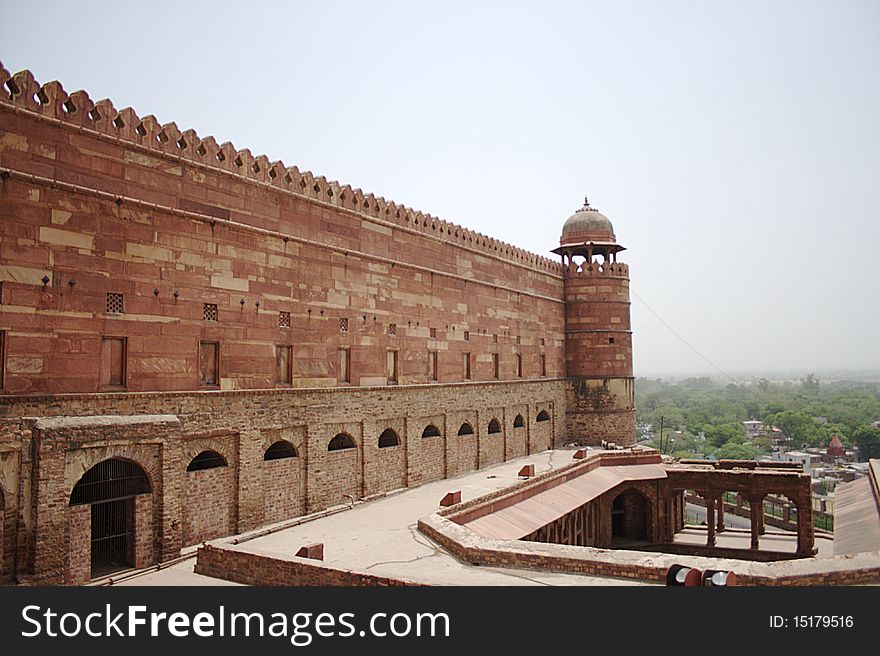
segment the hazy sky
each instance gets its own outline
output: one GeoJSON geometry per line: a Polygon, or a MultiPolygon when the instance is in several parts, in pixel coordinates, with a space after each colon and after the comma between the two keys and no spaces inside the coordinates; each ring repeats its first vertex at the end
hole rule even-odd
{"type": "MultiPolygon", "coordinates": [[[[312,171],[543,254],[557,245],[562,224],[588,193],[592,204],[611,218],[631,269],[633,291],[685,339],[726,372],[880,368],[880,0],[677,2],[162,2],[5,2],[0,59],[11,72],[30,67],[39,81],[60,80],[68,93],[79,88],[157,118],[312,171]]],[[[632,309],[636,374],[713,370],[670,332],[634,294],[632,309]]]]}

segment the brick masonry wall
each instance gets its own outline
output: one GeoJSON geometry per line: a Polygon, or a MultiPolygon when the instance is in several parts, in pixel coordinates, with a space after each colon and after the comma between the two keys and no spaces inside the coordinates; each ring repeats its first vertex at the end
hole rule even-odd
{"type": "Polygon", "coordinates": [[[371,467],[365,487],[361,445],[365,443],[370,458],[378,454],[378,437],[386,423],[401,434],[402,461],[406,463],[406,482],[410,485],[471,470],[476,464],[478,445],[487,435],[459,438],[456,434],[461,423],[468,420],[480,432],[502,408],[506,423],[519,412],[526,422],[520,431],[530,442],[537,430],[553,430],[553,441],[562,443],[559,416],[564,410],[564,380],[370,388],[338,388],[303,390],[73,395],[61,397],[0,397],[0,443],[5,462],[16,466],[0,468],[0,483],[6,489],[21,490],[22,503],[6,520],[4,577],[11,581],[16,547],[20,576],[36,576],[39,582],[57,582],[63,579],[67,552],[58,536],[65,536],[67,517],[56,510],[67,506],[72,488],[86,471],[105,458],[120,457],[137,462],[146,472],[158,501],[155,507],[156,559],[176,557],[183,543],[183,514],[187,491],[186,465],[202,450],[211,449],[223,454],[234,473],[233,532],[253,529],[267,522],[263,480],[263,456],[269,445],[281,437],[291,440],[303,463],[302,494],[308,513],[348,501],[343,494],[359,497],[400,487],[400,470],[388,479],[371,467]],[[36,430],[25,417],[46,417],[45,421],[73,421],[61,418],[77,417],[96,425],[36,430]],[[327,446],[334,434],[350,432],[359,448],[348,452],[328,452],[327,446]],[[438,427],[441,437],[421,438],[422,430],[430,423],[438,427]],[[467,439],[470,450],[460,458],[459,440],[467,439]],[[542,409],[551,416],[551,422],[535,422],[542,409]],[[150,419],[157,414],[173,419],[150,419]]]}
{"type": "Polygon", "coordinates": [[[81,583],[91,579],[91,505],[79,505],[67,508],[69,538],[68,539],[68,548],[69,558],[66,579],[67,583],[81,583]]]}
{"type": "Polygon", "coordinates": [[[586,445],[599,445],[603,440],[625,446],[635,445],[636,439],[636,424],[634,396],[634,380],[630,378],[602,378],[598,379],[576,378],[568,381],[566,392],[566,430],[569,440],[586,445]]]}
{"type": "Polygon", "coordinates": [[[153,509],[155,499],[153,494],[136,496],[134,500],[134,563],[136,568],[147,567],[156,562],[155,548],[156,538],[156,528],[153,509]]]}
{"type": "Polygon", "coordinates": [[[363,573],[329,567],[318,562],[300,558],[283,559],[207,545],[199,549],[195,569],[196,573],[248,585],[271,586],[389,586],[420,585],[407,581],[363,573]]]}
{"type": "Polygon", "coordinates": [[[187,546],[234,533],[234,489],[231,469],[227,466],[186,473],[185,500],[183,511],[183,545],[187,546]]]}
{"type": "Polygon", "coordinates": [[[266,461],[262,462],[262,485],[264,501],[263,523],[268,524],[280,521],[301,515],[305,513],[305,499],[302,493],[303,483],[303,459],[299,457],[266,461]]]}

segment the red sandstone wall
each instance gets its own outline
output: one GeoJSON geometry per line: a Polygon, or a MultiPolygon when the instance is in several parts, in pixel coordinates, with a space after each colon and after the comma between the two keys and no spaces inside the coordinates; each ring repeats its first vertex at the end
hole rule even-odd
{"type": "Polygon", "coordinates": [[[385,351],[397,348],[400,384],[427,382],[427,351],[439,351],[439,382],[462,381],[462,352],[473,352],[473,380],[492,380],[491,351],[500,354],[500,378],[515,379],[515,353],[522,353],[524,378],[540,377],[539,353],[547,354],[548,377],[563,375],[563,315],[561,266],[427,216],[232,149],[138,116],[128,109],[118,115],[125,127],[115,127],[113,105],[101,105],[97,121],[88,114],[93,105],[83,93],[68,96],[57,84],[44,87],[45,105],[32,100],[39,87],[24,73],[12,81],[20,93],[0,92],[4,137],[0,144],[0,168],[11,173],[0,189],[0,279],[3,283],[0,330],[7,330],[5,393],[98,392],[101,335],[127,338],[126,390],[182,390],[198,388],[197,344],[203,339],[220,341],[220,388],[275,388],[275,345],[293,345],[293,386],[336,385],[339,347],[350,347],[353,384],[385,384],[385,351]],[[124,294],[124,313],[107,313],[107,292],[124,294]],[[204,321],[204,303],[217,305],[218,322],[204,321]],[[290,312],[290,328],[279,327],[279,312],[290,312]],[[348,319],[348,332],[340,332],[341,319],[348,319]],[[75,112],[59,109],[68,100],[75,112]]]}
{"type": "Polygon", "coordinates": [[[591,272],[570,270],[566,272],[564,288],[565,292],[566,371],[568,376],[605,377],[632,377],[632,344],[628,271],[627,264],[611,264],[605,269],[591,272]]]}

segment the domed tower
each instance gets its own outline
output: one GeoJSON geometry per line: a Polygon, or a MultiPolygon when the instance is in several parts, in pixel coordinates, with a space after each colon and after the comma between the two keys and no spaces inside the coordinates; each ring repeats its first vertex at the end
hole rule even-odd
{"type": "Polygon", "coordinates": [[[585,197],[584,206],[576,211],[564,224],[559,248],[553,250],[562,257],[564,272],[566,374],[568,379],[566,403],[567,440],[582,444],[595,445],[604,440],[622,445],[635,445],[636,437],[628,265],[617,262],[617,254],[626,249],[617,243],[610,220],[591,206],[585,197]]]}

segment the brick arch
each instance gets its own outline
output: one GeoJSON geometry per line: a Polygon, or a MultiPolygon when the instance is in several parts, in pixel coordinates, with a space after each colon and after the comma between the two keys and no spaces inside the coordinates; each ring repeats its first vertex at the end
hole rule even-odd
{"type": "Polygon", "coordinates": [[[195,457],[205,451],[214,451],[225,459],[228,465],[232,468],[234,461],[230,456],[232,445],[224,444],[222,440],[215,438],[200,438],[187,442],[183,448],[181,460],[185,468],[195,457]]]}
{"type": "MultiPolygon", "coordinates": [[[[143,484],[137,484],[133,487],[131,496],[153,494],[154,488],[149,479],[147,471],[137,462],[128,458],[110,457],[101,460],[84,472],[72,489],[69,498],[68,505],[74,505],[73,500],[74,493],[82,480],[91,472],[103,463],[114,461],[135,464],[146,479],[146,489],[143,489],[143,484]]],[[[93,501],[80,501],[77,503],[84,504],[105,501],[109,499],[104,498],[93,501]]],[[[111,497],[116,496],[120,495],[114,493],[111,497]]],[[[81,490],[80,495],[83,495],[81,490]]]]}
{"type": "Polygon", "coordinates": [[[378,439],[378,444],[379,448],[384,448],[400,446],[401,442],[400,438],[397,432],[391,428],[383,430],[378,439]]]}
{"type": "Polygon", "coordinates": [[[237,500],[236,479],[237,461],[230,456],[234,453],[234,445],[228,441],[234,435],[230,434],[220,437],[201,437],[184,442],[179,473],[183,478],[182,519],[182,546],[188,546],[235,533],[236,529],[236,504],[237,500]],[[205,451],[213,451],[223,457],[228,466],[192,471],[186,471],[193,458],[205,451]]]}
{"type": "Polygon", "coordinates": [[[539,406],[536,413],[534,422],[531,427],[529,438],[530,442],[529,447],[529,453],[541,452],[553,448],[553,442],[552,415],[547,408],[539,406]]]}
{"type": "Polygon", "coordinates": [[[153,457],[155,450],[152,445],[139,445],[135,444],[116,447],[109,447],[94,449],[82,449],[78,451],[66,471],[66,485],[65,490],[66,498],[69,499],[74,487],[85,474],[98,464],[106,460],[115,459],[131,461],[139,466],[145,473],[153,493],[161,492],[162,486],[162,478],[158,463],[159,459],[153,457]]]}
{"type": "Polygon", "coordinates": [[[305,514],[305,462],[304,453],[291,440],[282,438],[275,431],[273,440],[264,438],[264,442],[272,441],[269,445],[263,445],[260,465],[261,487],[263,502],[263,525],[281,521],[305,514]],[[277,444],[289,445],[293,452],[294,456],[266,460],[267,450],[277,444]]]}
{"type": "Polygon", "coordinates": [[[309,467],[307,512],[350,502],[352,498],[359,499],[364,495],[364,475],[363,428],[355,423],[326,425],[321,430],[309,435],[309,467]],[[330,443],[337,435],[346,435],[351,441],[355,448],[329,450],[330,443]]]}
{"type": "Polygon", "coordinates": [[[298,449],[289,440],[279,439],[273,442],[267,447],[262,450],[263,454],[263,462],[268,461],[273,459],[298,458],[300,454],[298,449]],[[284,454],[274,458],[270,457],[271,453],[277,453],[284,454]]]}
{"type": "Polygon", "coordinates": [[[265,430],[261,431],[260,452],[264,454],[267,449],[273,444],[278,441],[285,441],[290,443],[301,458],[306,449],[305,440],[300,430],[282,429],[274,429],[272,430],[265,430]]]}
{"type": "Polygon", "coordinates": [[[457,451],[458,467],[459,472],[476,471],[479,467],[479,456],[480,440],[474,427],[478,422],[467,421],[463,421],[456,431],[455,445],[454,449],[457,451]]]}
{"type": "Polygon", "coordinates": [[[134,445],[111,448],[83,449],[73,454],[74,462],[68,464],[65,472],[68,479],[77,479],[65,487],[67,506],[66,515],[65,582],[77,584],[92,579],[92,524],[96,506],[105,504],[87,501],[70,506],[73,493],[78,483],[91,471],[101,463],[114,460],[132,463],[139,468],[147,480],[150,490],[131,495],[127,512],[132,512],[131,560],[126,564],[138,569],[157,563],[159,524],[160,526],[159,503],[162,492],[162,479],[157,465],[153,465],[154,458],[149,458],[147,463],[142,461],[143,451],[155,445],[134,445]]]}

